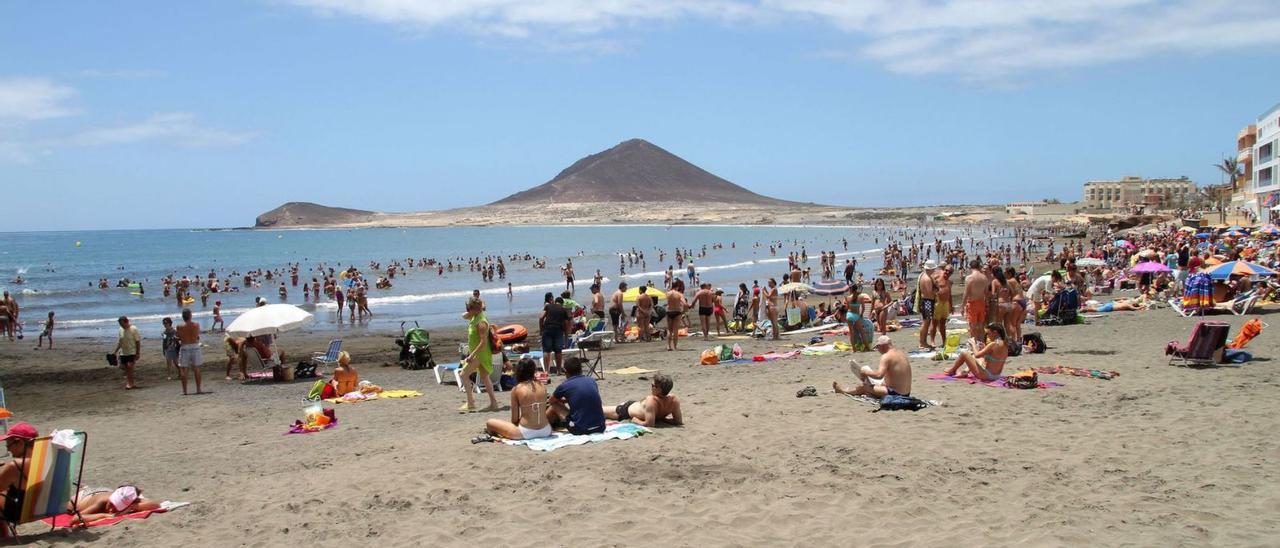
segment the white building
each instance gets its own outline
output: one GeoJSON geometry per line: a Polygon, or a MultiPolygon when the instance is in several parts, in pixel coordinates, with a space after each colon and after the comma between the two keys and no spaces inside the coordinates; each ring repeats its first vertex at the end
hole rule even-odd
{"type": "Polygon", "coordinates": [[[1168,209],[1180,207],[1194,199],[1196,191],[1196,184],[1185,176],[1178,179],[1145,179],[1139,176],[1125,176],[1118,180],[1096,180],[1085,182],[1083,189],[1084,204],[1087,209],[1098,211],[1144,208],[1151,210],[1168,209]]]}
{"type": "Polygon", "coordinates": [[[1253,148],[1253,158],[1251,190],[1256,201],[1250,200],[1249,205],[1255,207],[1260,219],[1269,219],[1267,211],[1280,201],[1280,179],[1280,149],[1280,103],[1256,119],[1256,143],[1253,148]]]}

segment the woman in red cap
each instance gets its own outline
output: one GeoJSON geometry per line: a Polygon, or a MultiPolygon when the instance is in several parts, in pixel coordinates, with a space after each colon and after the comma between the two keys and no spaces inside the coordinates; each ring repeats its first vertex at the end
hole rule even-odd
{"type": "Polygon", "coordinates": [[[29,470],[29,461],[32,443],[38,436],[38,432],[31,424],[24,422],[16,422],[8,430],[0,439],[4,441],[13,460],[0,466],[0,489],[3,489],[4,502],[3,507],[3,514],[6,519],[16,518],[21,509],[23,486],[18,484],[29,470]]]}

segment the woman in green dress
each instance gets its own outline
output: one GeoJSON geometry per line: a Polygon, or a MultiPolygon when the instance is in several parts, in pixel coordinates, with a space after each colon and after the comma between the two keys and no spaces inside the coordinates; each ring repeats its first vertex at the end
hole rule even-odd
{"type": "Polygon", "coordinates": [[[491,377],[492,371],[492,352],[490,346],[490,327],[483,310],[483,301],[477,298],[467,300],[466,311],[462,317],[468,321],[469,353],[463,362],[464,366],[461,375],[467,402],[458,410],[463,413],[477,412],[475,404],[475,393],[470,374],[477,373],[490,399],[490,406],[481,410],[489,412],[501,410],[496,396],[491,377]]]}

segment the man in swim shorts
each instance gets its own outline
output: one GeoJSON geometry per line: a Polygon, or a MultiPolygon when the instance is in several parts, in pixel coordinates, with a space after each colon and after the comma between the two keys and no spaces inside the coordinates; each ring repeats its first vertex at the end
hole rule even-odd
{"type": "Polygon", "coordinates": [[[709,283],[704,283],[699,286],[699,290],[695,294],[694,299],[698,307],[698,313],[702,330],[704,336],[704,340],[709,340],[710,321],[714,310],[714,294],[709,283]]]}
{"type": "Polygon", "coordinates": [[[936,269],[936,263],[932,260],[927,260],[922,267],[922,271],[918,279],[917,288],[919,299],[919,309],[922,320],[919,336],[919,348],[932,350],[934,347],[928,343],[928,336],[933,332],[934,313],[937,296],[937,288],[933,276],[936,269]]]}
{"type": "Polygon", "coordinates": [[[117,355],[117,362],[124,373],[125,379],[125,389],[129,390],[137,388],[134,378],[134,369],[140,354],[140,345],[141,335],[136,326],[132,326],[127,317],[122,316],[117,320],[120,327],[118,341],[113,353],[117,355]]]}
{"type": "Polygon", "coordinates": [[[611,295],[610,304],[608,310],[614,334],[614,338],[615,342],[622,342],[623,338],[622,331],[622,322],[624,309],[623,304],[624,294],[628,287],[625,281],[619,283],[618,289],[611,295]]]}
{"type": "Polygon", "coordinates": [[[187,386],[187,372],[190,371],[194,374],[196,386],[196,395],[201,393],[201,377],[200,368],[203,364],[203,358],[200,343],[200,325],[192,320],[192,313],[190,309],[183,309],[182,314],[183,323],[176,328],[179,341],[178,371],[184,395],[188,395],[187,386]]]}
{"type": "Polygon", "coordinates": [[[544,370],[552,371],[550,366],[553,356],[556,369],[561,370],[563,361],[562,354],[566,335],[570,329],[570,316],[560,299],[553,300],[553,294],[549,292],[544,295],[545,306],[539,321],[544,370]]]}
{"type": "Polygon", "coordinates": [[[855,360],[851,360],[850,367],[861,383],[850,389],[840,385],[838,381],[833,381],[833,390],[839,394],[860,395],[880,399],[890,395],[910,396],[912,370],[906,355],[892,344],[892,340],[885,334],[876,339],[875,348],[881,355],[877,368],[873,369],[868,366],[860,366],[855,360]],[[873,383],[872,379],[883,380],[882,384],[873,383]]]}
{"type": "Polygon", "coordinates": [[[981,342],[985,342],[985,331],[983,327],[986,323],[987,313],[986,304],[990,286],[990,281],[982,271],[982,260],[975,259],[970,262],[971,273],[965,278],[964,299],[965,314],[969,325],[969,331],[970,337],[981,342]]]}
{"type": "Polygon", "coordinates": [[[656,374],[651,384],[651,393],[642,401],[630,400],[616,406],[601,406],[606,418],[622,422],[629,421],[648,427],[654,427],[659,421],[672,425],[683,425],[679,399],[670,394],[673,384],[673,380],[665,374],[656,374]]]}

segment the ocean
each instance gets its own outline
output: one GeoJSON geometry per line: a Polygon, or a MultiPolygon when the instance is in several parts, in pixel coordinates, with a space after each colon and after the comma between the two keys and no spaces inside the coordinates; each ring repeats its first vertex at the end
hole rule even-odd
{"type": "MultiPolygon", "coordinates": [[[[221,300],[226,324],[260,297],[279,303],[278,283],[289,281],[287,264],[301,263],[298,286],[289,285],[287,302],[314,312],[316,319],[308,330],[397,332],[402,322],[419,322],[423,327],[460,326],[463,304],[473,288],[482,291],[491,321],[497,324],[539,312],[545,291],[561,292],[566,284],[559,267],[572,258],[576,277],[576,300],[589,303],[588,288],[597,269],[603,274],[606,298],[623,278],[632,286],[650,281],[659,287],[677,246],[699,255],[706,245],[706,256],[693,258],[701,280],[725,289],[727,305],[738,284],[782,276],[788,252],[806,251],[816,279],[821,270],[817,255],[823,251],[837,251],[841,266],[846,257],[857,256],[860,272],[870,277],[880,268],[884,238],[900,228],[769,226],[626,226],[576,226],[462,227],[286,230],[155,230],[0,233],[0,286],[15,294],[27,336],[35,337],[48,311],[55,311],[59,336],[114,337],[117,317],[127,314],[148,337],[158,337],[164,316],[178,321],[181,309],[173,298],[162,297],[162,277],[204,277],[212,270],[238,287],[244,279],[230,274],[258,269],[281,271],[285,276],[259,286],[212,294],[206,307],[198,300],[189,306],[200,323],[209,326],[214,300],[221,300]],[[382,273],[369,270],[371,260],[384,266],[413,257],[463,264],[464,270],[439,274],[436,269],[407,268],[395,277],[391,289],[370,289],[369,304],[374,317],[360,324],[338,319],[335,304],[321,293],[319,303],[303,299],[302,283],[321,277],[316,267],[357,268],[373,282],[382,273]],[[546,260],[546,269],[533,268],[533,261],[507,262],[507,280],[482,281],[480,273],[465,269],[467,258],[491,255],[527,255],[546,260]],[[645,265],[628,266],[626,276],[619,275],[619,254],[633,250],[645,253],[645,265]],[[146,292],[115,286],[123,277],[139,282],[146,292]],[[768,245],[781,242],[782,246],[771,256],[768,245]],[[108,289],[97,288],[101,277],[109,280],[108,289]],[[666,261],[658,262],[659,249],[666,252],[666,261]],[[12,282],[18,275],[26,280],[21,286],[12,282]],[[507,282],[512,285],[512,298],[507,297],[507,282]]],[[[955,234],[938,229],[939,237],[954,238],[955,234]]]]}

